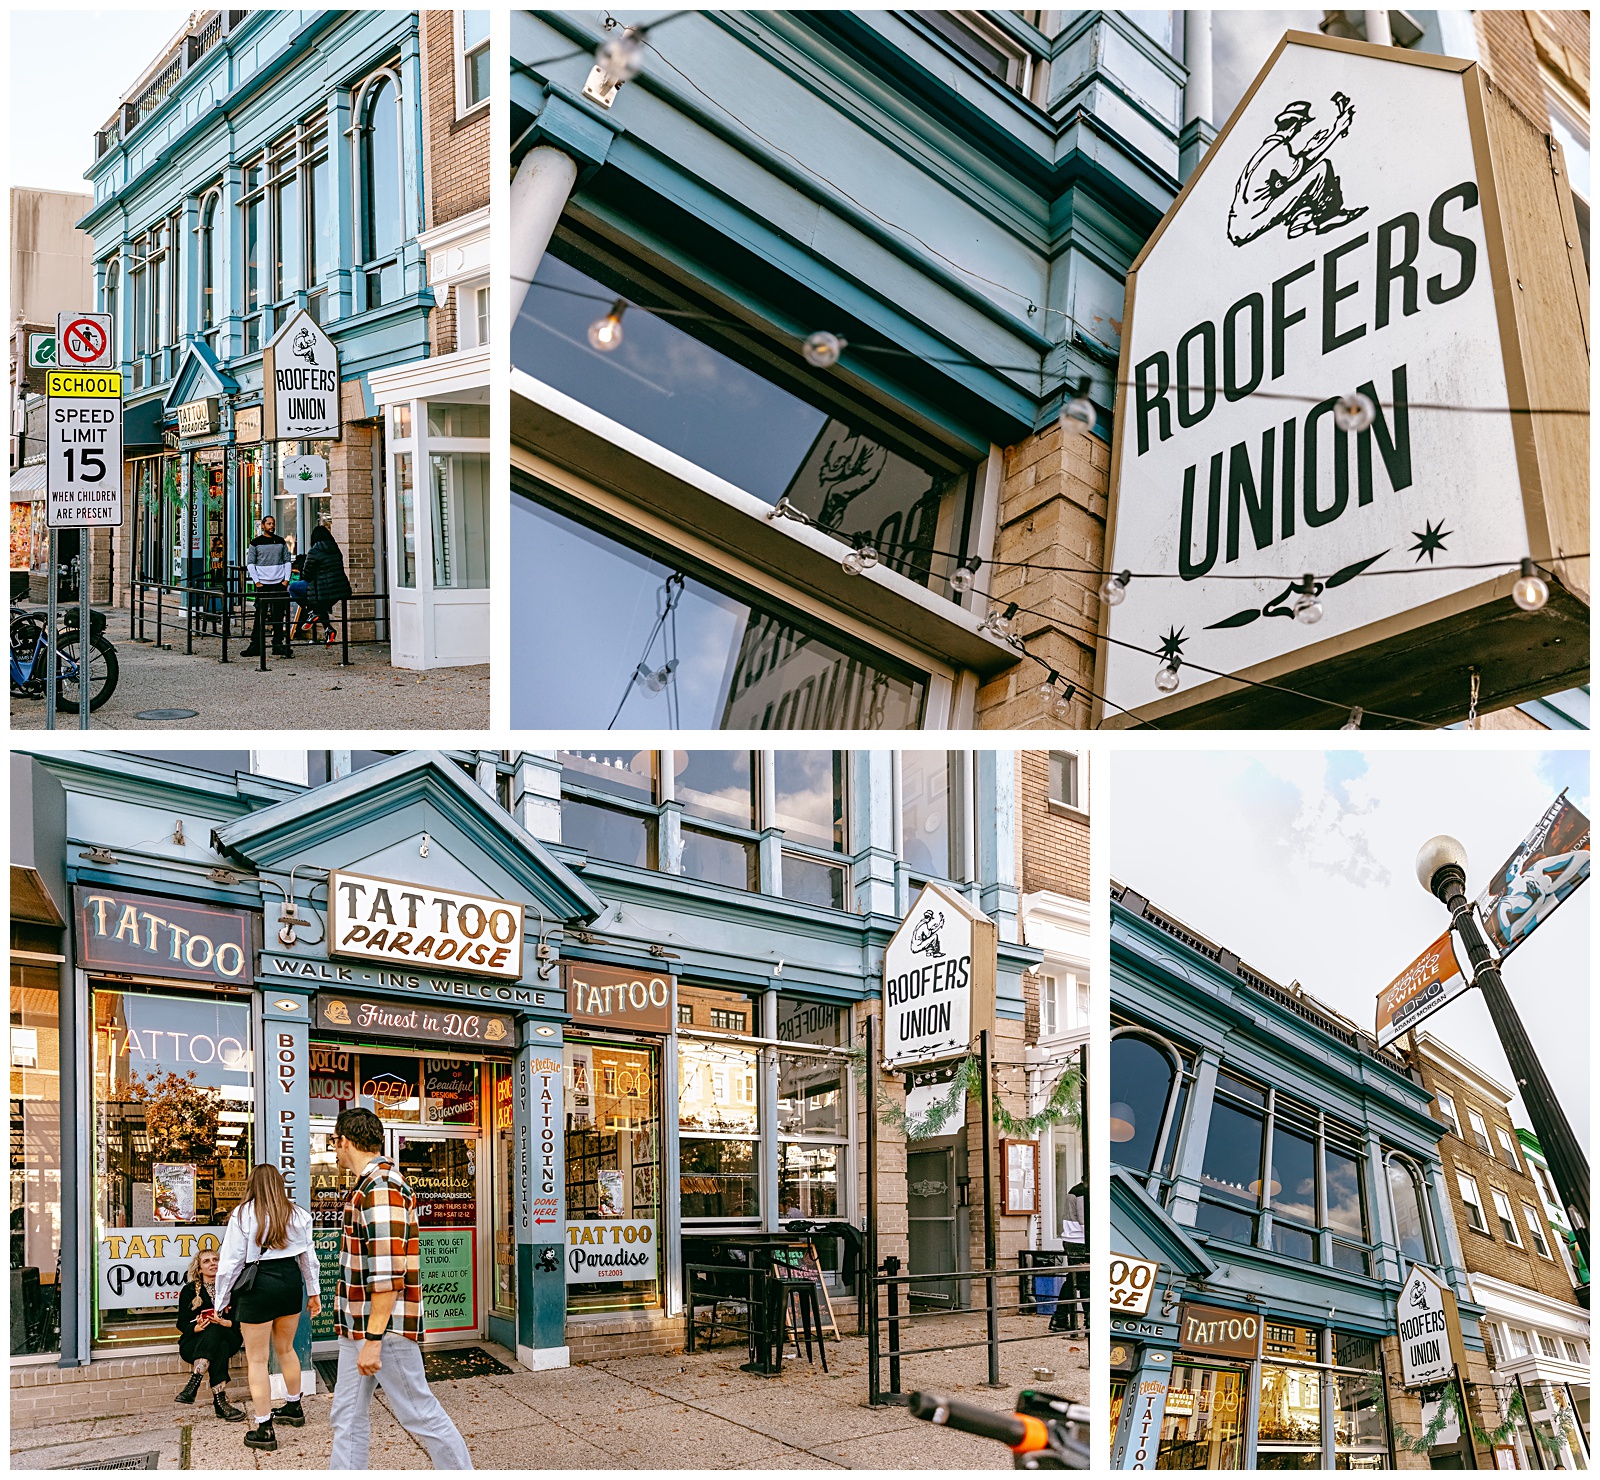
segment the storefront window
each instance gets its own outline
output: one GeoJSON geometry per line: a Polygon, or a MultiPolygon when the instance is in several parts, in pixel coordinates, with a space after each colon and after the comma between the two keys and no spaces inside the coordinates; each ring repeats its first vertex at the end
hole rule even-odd
{"type": "Polygon", "coordinates": [[[1322,1373],[1318,1368],[1283,1365],[1263,1361],[1261,1368],[1260,1416],[1258,1426],[1257,1467],[1263,1469],[1322,1469],[1322,1426],[1321,1407],[1322,1373]]]}
{"type": "Polygon", "coordinates": [[[751,1221],[760,1215],[759,1182],[761,1120],[759,1109],[759,1050],[715,1039],[703,1040],[690,1036],[695,1029],[750,1036],[759,1034],[758,1006],[755,998],[739,993],[680,984],[678,990],[679,1031],[679,1118],[682,1214],[685,1221],[751,1221]]]}
{"type": "Polygon", "coordinates": [[[1173,1060],[1159,1047],[1135,1033],[1120,1033],[1111,1042],[1111,1112],[1108,1125],[1113,1161],[1140,1173],[1152,1171],[1174,1076],[1173,1060]]]}
{"type": "Polygon", "coordinates": [[[95,1168],[95,1336],[100,1343],[128,1342],[170,1333],[183,1273],[196,1250],[220,1243],[220,1227],[241,1198],[254,1157],[253,1136],[255,1090],[250,1008],[247,1001],[194,995],[168,995],[96,984],[93,994],[93,1121],[95,1168]]]}
{"type": "Polygon", "coordinates": [[[489,531],[488,485],[489,458],[486,452],[431,453],[433,582],[436,589],[482,589],[488,586],[488,553],[489,531]]]}
{"type": "Polygon", "coordinates": [[[401,588],[414,589],[416,585],[417,537],[413,461],[412,453],[401,452],[395,455],[396,479],[396,533],[397,583],[401,588]]]}
{"type": "Polygon", "coordinates": [[[13,961],[11,967],[10,1039],[11,1193],[11,1355],[54,1352],[60,1349],[61,1131],[59,1032],[59,980],[57,967],[13,961]]]}
{"type": "MultiPolygon", "coordinates": [[[[796,1047],[776,1050],[778,1081],[777,1104],[779,1217],[783,1219],[836,1219],[847,1215],[841,1192],[846,1177],[849,1092],[848,1062],[841,1054],[806,1051],[805,1044],[821,1049],[847,1049],[850,1041],[850,1009],[845,1006],[784,996],[777,998],[777,1038],[796,1047]]],[[[824,1269],[835,1269],[839,1248],[834,1240],[822,1240],[817,1249],[824,1269]]]]}
{"type": "Polygon", "coordinates": [[[1174,1363],[1163,1419],[1158,1468],[1229,1470],[1243,1469],[1245,1450],[1243,1424],[1246,1411],[1247,1373],[1239,1369],[1174,1363]]]}
{"type": "Polygon", "coordinates": [[[660,1163],[659,1052],[654,1046],[570,1039],[564,1045],[567,1293],[569,1310],[582,1311],[651,1307],[660,1304],[660,1163]]]}
{"type": "Polygon", "coordinates": [[[1335,1331],[1333,1335],[1335,1369],[1328,1378],[1331,1387],[1336,1469],[1388,1469],[1387,1413],[1379,1343],[1374,1338],[1335,1331]]]}
{"type": "Polygon", "coordinates": [[[422,1124],[422,1111],[417,1058],[363,1053],[359,1057],[358,1085],[361,1098],[383,1121],[422,1124]]]}
{"type": "Polygon", "coordinates": [[[494,1232],[493,1305],[497,1313],[511,1315],[515,1312],[516,1280],[516,1251],[514,1213],[515,1177],[514,1084],[512,1066],[505,1064],[491,1065],[492,1083],[491,1097],[493,1138],[494,1232]]]}

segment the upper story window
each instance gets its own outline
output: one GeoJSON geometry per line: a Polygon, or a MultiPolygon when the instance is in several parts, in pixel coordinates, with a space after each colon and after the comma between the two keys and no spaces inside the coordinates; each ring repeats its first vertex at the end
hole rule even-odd
{"type": "Polygon", "coordinates": [[[1457,1171],[1458,1186],[1468,1225],[1472,1229],[1481,1233],[1488,1233],[1488,1228],[1478,1184],[1475,1178],[1466,1173],[1457,1171]]]}
{"type": "Polygon", "coordinates": [[[1469,1107],[1468,1112],[1469,1121],[1473,1134],[1473,1139],[1480,1150],[1491,1157],[1493,1156],[1493,1147],[1489,1137],[1486,1123],[1482,1113],[1469,1107]]]}
{"type": "Polygon", "coordinates": [[[1461,1136],[1460,1124],[1454,1100],[1450,1095],[1442,1091],[1436,1091],[1434,1096],[1441,1111],[1456,1135],[1461,1136]]]}
{"type": "Polygon", "coordinates": [[[1429,1264],[1438,1262],[1431,1216],[1420,1173],[1412,1162],[1397,1155],[1390,1155],[1387,1160],[1387,1179],[1399,1250],[1408,1261],[1429,1264]]]}
{"type": "MultiPolygon", "coordinates": [[[[113,256],[105,262],[103,298],[105,312],[111,317],[114,334],[120,331],[121,325],[119,317],[121,277],[121,260],[119,256],[113,256]]],[[[114,339],[114,358],[120,362],[122,356],[120,339],[114,339]]]]}
{"type": "Polygon", "coordinates": [[[1112,1161],[1140,1174],[1155,1173],[1165,1176],[1170,1170],[1187,1095],[1182,1060],[1173,1049],[1131,1029],[1114,1034],[1110,1048],[1110,1108],[1108,1126],[1112,1161]]]}
{"type": "Polygon", "coordinates": [[[1088,812],[1088,752],[1050,751],[1049,756],[1049,783],[1048,800],[1055,806],[1084,813],[1088,812]]]}
{"type": "Polygon", "coordinates": [[[1088,1026],[1088,982],[1075,974],[1040,974],[1040,1037],[1048,1037],[1088,1026]]]}
{"type": "Polygon", "coordinates": [[[755,840],[747,835],[754,831],[758,809],[756,754],[748,751],[696,751],[675,753],[675,796],[683,806],[682,847],[682,872],[687,876],[732,887],[752,890],[759,887],[759,864],[755,840]],[[747,836],[693,824],[690,819],[724,825],[747,836]]]}
{"type": "Polygon", "coordinates": [[[1546,1235],[1543,1214],[1524,1201],[1521,1206],[1532,1241],[1539,1254],[1546,1259],[1553,1259],[1546,1235]]]}
{"type": "Polygon", "coordinates": [[[590,856],[645,868],[658,868],[656,803],[655,754],[649,751],[590,751],[558,751],[562,772],[562,839],[565,844],[584,849],[590,856]]]}
{"type": "Polygon", "coordinates": [[[1491,1197],[1504,1238],[1511,1245],[1521,1247],[1522,1243],[1515,1215],[1510,1200],[1504,1192],[1497,1188],[1491,1187],[1491,1197]]]}
{"type": "Polygon", "coordinates": [[[1001,84],[1035,101],[1044,77],[1044,68],[1024,45],[987,16],[976,11],[923,10],[915,13],[983,72],[1001,84]]]}
{"type": "Polygon", "coordinates": [[[1496,1136],[1502,1151],[1500,1159],[1513,1169],[1521,1170],[1512,1135],[1505,1127],[1496,1126],[1496,1136]]]}
{"type": "Polygon", "coordinates": [[[848,874],[846,810],[846,751],[786,751],[773,752],[775,812],[771,823],[785,832],[782,859],[782,894],[788,899],[839,909],[847,908],[848,874]]]}
{"type": "Polygon", "coordinates": [[[200,329],[214,343],[209,334],[219,322],[223,301],[223,233],[221,229],[222,199],[220,190],[211,190],[201,200],[198,251],[200,275],[200,329]]]}
{"type": "MultiPolygon", "coordinates": [[[[246,354],[261,350],[288,318],[300,293],[305,293],[307,308],[320,323],[324,317],[325,280],[334,266],[335,226],[328,130],[324,114],[319,112],[284,134],[242,166],[243,311],[246,354]]],[[[211,269],[214,281],[221,283],[221,246],[217,242],[217,262],[211,269]]]]}
{"type": "Polygon", "coordinates": [[[458,64],[457,73],[457,117],[461,116],[487,102],[490,94],[490,12],[486,10],[460,10],[455,13],[458,64]]]}
{"type": "Polygon", "coordinates": [[[967,878],[970,806],[969,791],[970,756],[961,751],[901,751],[899,755],[902,858],[917,880],[940,879],[960,882],[967,878]]]}
{"type": "Polygon", "coordinates": [[[400,297],[402,280],[398,253],[405,238],[399,79],[387,70],[364,84],[359,107],[358,151],[360,191],[360,241],[366,309],[377,308],[400,297]]]}
{"type": "Polygon", "coordinates": [[[661,303],[666,293],[632,288],[621,265],[595,263],[576,245],[558,236],[543,257],[513,333],[513,362],[535,377],[768,504],[783,498],[843,543],[872,542],[883,565],[945,597],[953,595],[947,580],[971,545],[976,457],[927,444],[913,446],[911,429],[891,426],[880,407],[854,398],[844,382],[808,368],[790,344],[777,353],[747,332],[686,318],[668,320],[637,308],[624,311],[621,341],[605,353],[591,347],[587,331],[617,298],[661,303]],[[729,427],[760,428],[760,435],[729,436],[729,427]],[[556,254],[582,259],[582,271],[556,254]]]}

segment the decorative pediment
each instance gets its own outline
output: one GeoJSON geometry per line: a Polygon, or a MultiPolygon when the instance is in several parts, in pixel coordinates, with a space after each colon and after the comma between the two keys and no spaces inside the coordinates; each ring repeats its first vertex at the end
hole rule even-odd
{"type": "Polygon", "coordinates": [[[1152,1198],[1136,1178],[1122,1168],[1113,1168],[1110,1179],[1112,1237],[1118,1252],[1155,1261],[1188,1278],[1209,1277],[1218,1267],[1207,1251],[1152,1198]]]}
{"type": "Polygon", "coordinates": [[[238,382],[223,369],[209,345],[197,339],[186,347],[170,390],[163,401],[164,408],[170,412],[180,405],[210,397],[233,395],[238,389],[238,382]]]}

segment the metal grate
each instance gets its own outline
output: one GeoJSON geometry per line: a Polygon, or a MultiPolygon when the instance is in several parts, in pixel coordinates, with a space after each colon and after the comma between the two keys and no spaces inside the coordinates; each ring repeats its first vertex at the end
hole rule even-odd
{"type": "Polygon", "coordinates": [[[159,1469],[160,1450],[132,1455],[122,1456],[100,1461],[89,1461],[50,1467],[56,1470],[154,1470],[159,1469]]]}

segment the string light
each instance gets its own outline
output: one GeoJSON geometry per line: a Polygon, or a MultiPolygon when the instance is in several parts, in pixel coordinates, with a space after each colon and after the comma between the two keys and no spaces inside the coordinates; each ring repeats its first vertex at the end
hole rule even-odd
{"type": "Polygon", "coordinates": [[[1040,686],[1039,696],[1053,717],[1064,720],[1070,715],[1070,703],[1076,692],[1076,685],[1062,681],[1058,672],[1052,668],[1048,668],[1045,682],[1040,686]]]}
{"type": "Polygon", "coordinates": [[[1360,706],[1356,706],[1351,709],[1349,716],[1340,729],[1347,731],[1360,731],[1365,710],[1360,706]]]}
{"type": "Polygon", "coordinates": [[[1132,579],[1131,573],[1126,570],[1109,575],[1100,588],[1100,597],[1107,606],[1118,606],[1124,601],[1128,587],[1132,579]]]}
{"type": "Polygon", "coordinates": [[[982,562],[980,557],[970,555],[948,578],[949,584],[956,595],[964,595],[972,589],[976,572],[981,568],[982,562]]]}
{"type": "Polygon", "coordinates": [[[856,545],[844,555],[840,563],[842,567],[848,574],[859,575],[879,564],[879,555],[876,549],[866,537],[858,537],[856,545]]]}
{"type": "Polygon", "coordinates": [[[1359,433],[1368,430],[1375,419],[1376,409],[1372,400],[1362,392],[1358,391],[1340,398],[1333,407],[1333,419],[1337,428],[1348,433],[1359,433]]]}
{"type": "Polygon", "coordinates": [[[1531,559],[1525,558],[1520,561],[1520,574],[1512,589],[1513,600],[1521,610],[1532,612],[1542,609],[1547,604],[1549,593],[1548,586],[1538,573],[1534,563],[1531,559]]]}
{"type": "Polygon", "coordinates": [[[1306,573],[1302,582],[1294,588],[1298,593],[1292,607],[1294,619],[1303,625],[1314,625],[1322,619],[1323,607],[1317,598],[1322,588],[1312,573],[1306,573]]]}
{"type": "Polygon", "coordinates": [[[1075,385],[1072,396],[1064,404],[1058,420],[1063,437],[1092,433],[1097,423],[1097,413],[1088,393],[1090,382],[1088,377],[1080,377],[1075,385]]]}
{"type": "Polygon", "coordinates": [[[1166,659],[1158,669],[1154,681],[1156,689],[1163,693],[1170,693],[1178,688],[1180,681],[1179,670],[1182,660],[1175,655],[1166,659]]]}
{"type": "Polygon", "coordinates": [[[847,343],[843,338],[828,331],[817,331],[808,335],[803,342],[801,352],[806,361],[814,367],[829,368],[836,364],[847,343]]]}
{"type": "Polygon", "coordinates": [[[1003,609],[997,606],[991,608],[981,627],[982,631],[1002,641],[1008,642],[1012,639],[1015,629],[1015,619],[1019,609],[1018,604],[1012,601],[1003,609]]]}
{"type": "Polygon", "coordinates": [[[654,695],[664,691],[672,681],[678,664],[678,659],[672,659],[661,667],[653,669],[645,661],[638,664],[633,681],[654,695]]]}
{"type": "Polygon", "coordinates": [[[617,348],[623,341],[622,316],[628,306],[624,300],[616,299],[609,313],[589,326],[587,336],[590,345],[599,352],[608,353],[617,348]]]}

